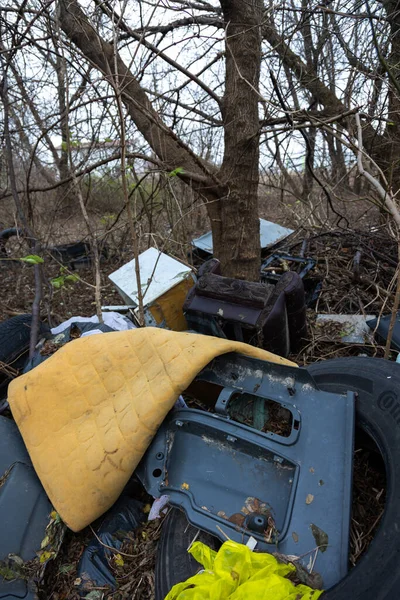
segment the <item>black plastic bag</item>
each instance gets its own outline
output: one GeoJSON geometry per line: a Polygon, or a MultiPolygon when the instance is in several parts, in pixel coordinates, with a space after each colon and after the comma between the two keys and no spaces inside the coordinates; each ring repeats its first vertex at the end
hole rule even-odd
{"type": "Polygon", "coordinates": [[[94,588],[103,588],[108,586],[110,590],[116,589],[116,581],[109,566],[109,561],[115,553],[106,546],[119,550],[128,533],[134,531],[146,518],[143,512],[143,503],[123,495],[106,514],[96,532],[97,538],[93,537],[84,551],[78,566],[77,576],[82,580],[78,588],[80,596],[84,597],[94,588]]]}

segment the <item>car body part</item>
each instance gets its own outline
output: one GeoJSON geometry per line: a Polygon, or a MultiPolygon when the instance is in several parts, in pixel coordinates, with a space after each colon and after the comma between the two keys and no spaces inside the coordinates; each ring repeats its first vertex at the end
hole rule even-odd
{"type": "Polygon", "coordinates": [[[184,310],[189,329],[205,334],[236,340],[259,346],[282,356],[287,356],[291,349],[296,350],[306,334],[306,309],[303,283],[299,276],[292,272],[285,273],[276,285],[244,281],[223,277],[213,272],[219,266],[214,262],[211,270],[204,273],[190,291],[185,301],[184,310]]]}
{"type": "Polygon", "coordinates": [[[106,512],[115,502],[146,451],[163,420],[183,390],[187,389],[197,375],[215,356],[229,352],[238,352],[280,364],[294,364],[286,360],[260,349],[233,341],[151,327],[81,337],[66,345],[50,359],[13,381],[10,387],[8,397],[12,413],[24,439],[37,473],[57,512],[73,531],[79,531],[106,512]]]}
{"type": "Polygon", "coordinates": [[[351,392],[346,395],[330,394],[320,391],[307,371],[268,363],[238,355],[230,354],[216,359],[197,376],[196,381],[209,383],[220,390],[214,413],[192,409],[173,411],[163,423],[136,472],[148,492],[155,496],[168,493],[172,505],[183,508],[190,522],[197,527],[221,538],[226,537],[245,543],[250,535],[257,539],[259,549],[270,552],[276,550],[284,554],[307,555],[306,564],[314,550],[319,546],[314,569],[320,573],[327,588],[338,582],[347,572],[351,493],[354,415],[354,396],[351,392]],[[261,431],[229,419],[229,403],[242,394],[278,404],[290,414],[290,430],[284,436],[271,431],[261,431]]]}
{"type": "MultiPolygon", "coordinates": [[[[52,507],[34,470],[18,429],[14,422],[4,417],[0,417],[0,513],[1,517],[0,532],[0,561],[5,562],[10,554],[18,556],[25,562],[34,559],[41,546],[52,507]]],[[[28,581],[23,579],[5,580],[0,575],[0,599],[12,600],[17,597],[26,600],[34,600],[36,596],[28,581]]]]}

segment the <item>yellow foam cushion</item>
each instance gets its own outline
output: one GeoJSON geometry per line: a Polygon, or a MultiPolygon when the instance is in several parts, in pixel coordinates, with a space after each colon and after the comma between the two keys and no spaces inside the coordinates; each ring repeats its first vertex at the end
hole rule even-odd
{"type": "Polygon", "coordinates": [[[248,345],[203,335],[174,332],[156,328],[144,328],[134,330],[110,333],[80,338],[67,344],[55,354],[30,372],[16,379],[10,384],[8,398],[13,415],[22,435],[36,471],[52,503],[67,525],[74,531],[79,531],[101,515],[115,502],[149,445],[158,428],[180,394],[188,387],[199,371],[217,355],[235,351],[260,359],[292,365],[289,361],[248,345]]]}

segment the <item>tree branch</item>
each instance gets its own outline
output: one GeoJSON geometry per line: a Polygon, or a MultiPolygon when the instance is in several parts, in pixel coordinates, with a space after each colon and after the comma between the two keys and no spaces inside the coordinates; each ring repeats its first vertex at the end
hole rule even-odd
{"type": "Polygon", "coordinates": [[[205,163],[190,150],[162,120],[154,108],[140,84],[124,63],[119,54],[114,58],[113,46],[104,41],[91,25],[79,6],[76,0],[60,0],[59,5],[61,27],[66,34],[82,52],[87,59],[102,72],[106,80],[117,70],[122,89],[122,98],[129,114],[140,132],[162,162],[173,166],[173,168],[181,167],[183,171],[180,175],[198,191],[207,197],[215,198],[215,192],[218,182],[205,163]],[[198,181],[199,176],[202,182],[198,181]],[[195,177],[191,178],[192,173],[195,177]]]}

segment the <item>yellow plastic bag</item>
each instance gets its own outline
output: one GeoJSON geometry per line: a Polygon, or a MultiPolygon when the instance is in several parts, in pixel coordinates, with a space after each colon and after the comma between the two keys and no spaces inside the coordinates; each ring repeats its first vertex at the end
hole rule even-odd
{"type": "Polygon", "coordinates": [[[295,585],[290,581],[286,577],[296,569],[293,565],[280,563],[270,554],[253,552],[246,546],[230,540],[224,543],[217,553],[200,542],[195,542],[189,551],[198,562],[203,565],[204,570],[182,583],[175,585],[164,600],[301,600],[317,600],[323,591],[314,590],[304,585],[295,585]]]}

